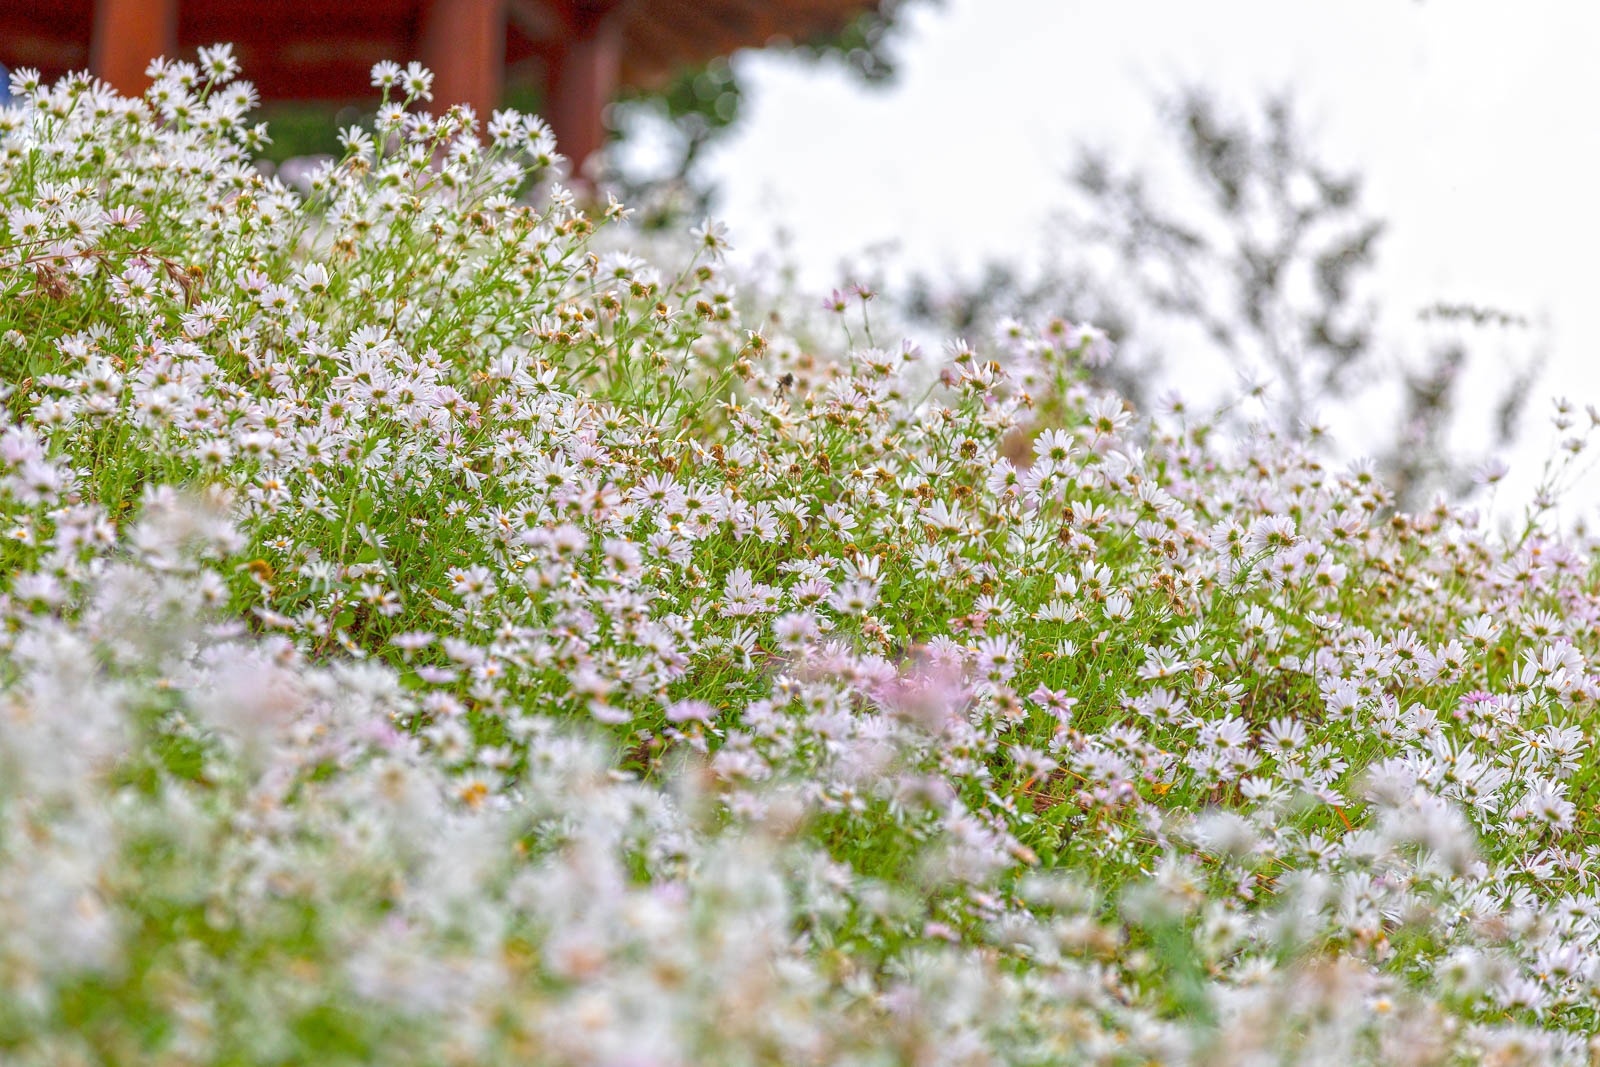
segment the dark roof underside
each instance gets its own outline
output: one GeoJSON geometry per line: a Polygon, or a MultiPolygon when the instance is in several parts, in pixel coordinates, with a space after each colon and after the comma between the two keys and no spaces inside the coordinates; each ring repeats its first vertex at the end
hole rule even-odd
{"type": "MultiPolygon", "coordinates": [[[[414,58],[423,0],[179,0],[178,55],[190,57],[199,46],[232,41],[245,73],[267,99],[358,99],[370,96],[369,70],[378,60],[414,58]]],[[[874,6],[872,0],[637,0],[623,5],[622,85],[658,87],[675,73],[744,47],[761,47],[777,40],[806,41],[838,32],[856,15],[874,6]]],[[[48,78],[88,67],[94,0],[0,0],[0,60],[12,67],[35,67],[48,78]]],[[[511,81],[538,81],[575,26],[614,0],[507,0],[506,74],[511,81]]]]}

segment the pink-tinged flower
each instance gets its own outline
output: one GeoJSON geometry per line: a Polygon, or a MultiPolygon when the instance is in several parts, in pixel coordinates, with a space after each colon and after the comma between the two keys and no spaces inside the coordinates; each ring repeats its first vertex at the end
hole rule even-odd
{"type": "Polygon", "coordinates": [[[1028,695],[1027,699],[1055,716],[1063,726],[1070,725],[1073,717],[1073,708],[1080,702],[1079,698],[1068,695],[1065,690],[1052,690],[1040,685],[1028,695]]]}
{"type": "Polygon", "coordinates": [[[673,723],[696,722],[707,722],[716,716],[716,710],[707,700],[692,698],[674,701],[666,709],[666,718],[673,723]]]}

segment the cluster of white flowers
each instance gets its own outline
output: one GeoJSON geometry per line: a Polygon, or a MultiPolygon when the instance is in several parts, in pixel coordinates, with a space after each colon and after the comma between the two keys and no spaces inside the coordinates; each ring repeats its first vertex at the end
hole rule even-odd
{"type": "MultiPolygon", "coordinates": [[[[1401,515],[1369,466],[1335,467],[1310,445],[1173,410],[1151,419],[1088,385],[1086,367],[1112,358],[1103,333],[1070,322],[1006,323],[995,337],[928,356],[912,345],[836,345],[824,325],[750,310],[721,260],[727,234],[710,221],[657,267],[618,249],[620,203],[587,214],[556,180],[563,163],[544,124],[513,113],[427,115],[428,74],[380,64],[375,128],[345,131],[346,154],[290,188],[252,165],[254,94],[222,47],[193,64],[156,63],[146,99],[124,99],[84,76],[47,86],[22,71],[0,116],[0,553],[0,1058],[16,1063],[1323,1063],[1588,1063],[1600,1020],[1600,770],[1588,755],[1600,680],[1600,594],[1590,544],[1537,526],[1499,537],[1454,504],[1401,515]]],[[[826,306],[853,316],[873,295],[858,289],[826,306]]]]}

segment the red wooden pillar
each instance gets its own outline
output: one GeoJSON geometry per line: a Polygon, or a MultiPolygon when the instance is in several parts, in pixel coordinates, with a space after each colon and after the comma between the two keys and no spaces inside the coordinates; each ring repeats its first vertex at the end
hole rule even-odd
{"type": "Polygon", "coordinates": [[[91,71],[121,93],[130,96],[142,94],[150,83],[144,72],[151,60],[161,56],[176,58],[178,17],[177,0],[96,0],[90,50],[91,71]]]}
{"type": "Polygon", "coordinates": [[[603,110],[618,88],[625,6],[611,1],[590,8],[580,17],[573,19],[550,70],[544,114],[556,137],[558,150],[571,159],[574,173],[578,174],[584,161],[604,144],[603,110]]]}
{"type": "Polygon", "coordinates": [[[506,0],[425,0],[418,42],[419,61],[434,73],[433,100],[429,110],[439,114],[453,104],[469,104],[475,109],[481,122],[486,122],[493,110],[501,105],[506,47],[506,0]]]}

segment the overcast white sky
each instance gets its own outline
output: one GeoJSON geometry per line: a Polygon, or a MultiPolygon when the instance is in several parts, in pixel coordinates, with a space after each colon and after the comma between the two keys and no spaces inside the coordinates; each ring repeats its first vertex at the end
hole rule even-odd
{"type": "MultiPolygon", "coordinates": [[[[749,90],[744,122],[708,163],[724,192],[720,210],[744,255],[770,247],[774,219],[787,223],[803,279],[820,290],[842,279],[840,263],[870,245],[889,241],[904,263],[961,271],[996,253],[1027,261],[1040,253],[1042,223],[1065,202],[1063,174],[1082,138],[1104,145],[1125,162],[1160,156],[1161,135],[1151,102],[1156,91],[1197,80],[1243,106],[1270,89],[1291,86],[1323,159],[1366,175],[1366,205],[1392,223],[1380,251],[1382,291],[1391,312],[1407,316],[1438,300],[1501,308],[1550,321],[1551,363],[1539,392],[1600,402],[1599,202],[1597,196],[1600,5],[1583,0],[1506,3],[1492,0],[1204,0],[947,0],[941,5],[914,4],[898,42],[900,76],[889,89],[867,90],[839,70],[768,53],[743,53],[735,60],[749,90]]],[[[1527,426],[1533,453],[1544,439],[1542,403],[1527,426]]]]}

